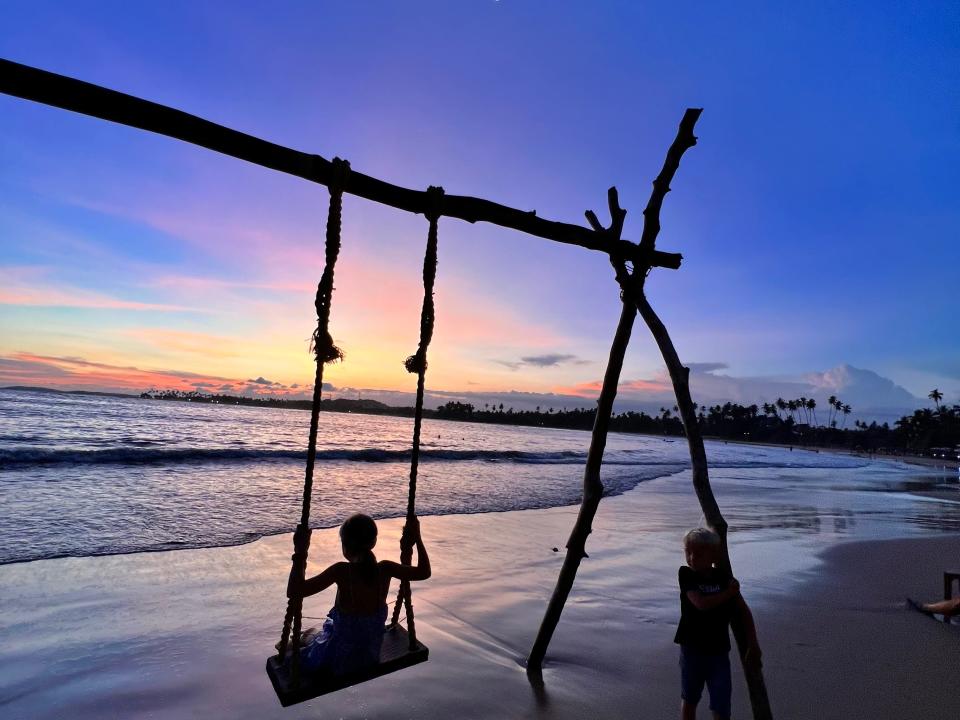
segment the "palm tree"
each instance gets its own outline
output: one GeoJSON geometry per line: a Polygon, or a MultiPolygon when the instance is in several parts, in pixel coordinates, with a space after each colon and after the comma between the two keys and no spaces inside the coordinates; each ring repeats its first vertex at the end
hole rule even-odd
{"type": "Polygon", "coordinates": [[[812,414],[814,426],[818,425],[817,424],[816,413],[815,415],[816,401],[812,398],[808,400],[807,405],[812,414]]]}
{"type": "MultiPolygon", "coordinates": [[[[786,402],[782,398],[778,398],[775,403],[776,407],[780,410],[786,410],[787,406],[786,402]]],[[[779,411],[778,413],[777,412],[779,418],[779,411]]]]}
{"type": "Polygon", "coordinates": [[[928,398],[932,399],[935,403],[939,413],[940,408],[939,403],[943,398],[943,394],[936,388],[928,394],[928,398]]]}
{"type": "Polygon", "coordinates": [[[845,426],[846,419],[852,410],[851,406],[847,404],[838,403],[838,410],[843,413],[844,417],[841,427],[845,426]]]}

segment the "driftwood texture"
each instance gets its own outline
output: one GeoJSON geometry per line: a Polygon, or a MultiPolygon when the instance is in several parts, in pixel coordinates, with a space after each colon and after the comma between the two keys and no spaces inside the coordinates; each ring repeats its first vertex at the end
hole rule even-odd
{"type": "MultiPolygon", "coordinates": [[[[629,259],[611,251],[610,255],[621,287],[624,305],[617,328],[600,396],[584,477],[584,493],[579,514],[566,547],[567,553],[555,588],[528,659],[527,672],[535,683],[541,681],[542,663],[582,559],[586,557],[585,546],[603,491],[599,475],[609,422],[626,348],[637,311],[643,317],[660,349],[672,380],[680,414],[686,430],[693,471],[693,486],[707,523],[722,539],[722,562],[732,573],[727,544],[727,526],[710,486],[706,454],[689,388],[689,369],[683,366],[665,326],[653,310],[644,294],[645,279],[652,266],[634,262],[632,271],[626,266],[629,259]]],[[[653,183],[653,189],[644,213],[644,224],[640,245],[644,255],[651,258],[660,229],[660,211],[684,152],[697,143],[693,131],[702,109],[688,109],[680,123],[677,135],[667,153],[663,168],[653,183]]],[[[733,629],[747,681],[754,720],[773,720],[761,667],[745,661],[746,641],[744,628],[736,624],[733,629]]],[[[588,211],[587,217],[596,232],[611,235],[621,232],[625,211],[620,209],[615,189],[610,190],[610,209],[613,220],[610,229],[601,228],[595,214],[588,211]]]]}
{"type": "MultiPolygon", "coordinates": [[[[702,511],[709,527],[718,533],[722,541],[722,563],[732,572],[727,543],[727,524],[718,506],[710,484],[705,449],[689,387],[689,369],[683,365],[666,328],[649,303],[642,289],[635,297],[637,309],[647,325],[659,348],[671,378],[691,457],[693,485],[702,511]]],[[[644,211],[645,221],[640,246],[652,251],[660,228],[659,213],[664,198],[684,152],[696,144],[693,128],[702,110],[692,108],[685,113],[676,138],[669,151],[663,168],[655,181],[651,199],[644,211]]],[[[745,660],[746,642],[744,628],[735,623],[733,628],[748,687],[754,720],[772,720],[772,714],[761,666],[745,660]]]]}
{"type": "MultiPolygon", "coordinates": [[[[622,309],[612,345],[599,399],[584,474],[584,495],[575,525],[566,545],[566,554],[558,580],[527,661],[527,672],[535,681],[539,681],[545,654],[560,617],[582,559],[587,556],[585,550],[586,540],[592,529],[592,522],[603,494],[600,472],[612,409],[616,394],[624,358],[629,342],[636,315],[632,299],[624,294],[622,309]]],[[[587,218],[597,231],[606,233],[612,241],[619,239],[626,213],[619,205],[616,189],[612,187],[608,194],[611,222],[610,228],[602,228],[592,212],[587,212],[587,218]]],[[[628,283],[631,278],[623,277],[628,283]]]]}
{"type": "MultiPolygon", "coordinates": [[[[272,169],[328,186],[332,175],[332,162],[318,155],[309,154],[269,142],[211,122],[178,110],[99,86],[6,60],[0,59],[0,92],[10,95],[145,130],[181,140],[272,169]]],[[[606,253],[611,251],[608,237],[581,226],[548,220],[537,216],[535,211],[523,211],[483,199],[465,196],[445,195],[442,215],[470,222],[487,222],[558,242],[575,245],[606,253]]],[[[410,190],[352,170],[343,187],[343,192],[417,214],[425,214],[431,207],[427,191],[410,190]]],[[[646,265],[678,269],[683,257],[679,254],[642,250],[638,244],[618,238],[615,250],[629,260],[646,265]]]]}

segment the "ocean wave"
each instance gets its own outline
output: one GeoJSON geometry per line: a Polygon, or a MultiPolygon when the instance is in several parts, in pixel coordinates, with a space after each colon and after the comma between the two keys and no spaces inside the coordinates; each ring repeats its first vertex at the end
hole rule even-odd
{"type": "MultiPolygon", "coordinates": [[[[216,517],[204,516],[201,532],[190,532],[191,523],[182,524],[186,518],[182,512],[177,514],[176,524],[151,524],[151,538],[134,531],[116,533],[107,543],[97,542],[98,538],[67,533],[61,535],[48,533],[37,543],[0,543],[0,565],[68,557],[90,557],[204,548],[228,547],[241,545],[269,536],[294,531],[294,525],[265,520],[261,516],[247,518],[254,528],[240,530],[234,522],[218,522],[216,517]]],[[[418,516],[468,515],[574,506],[580,503],[582,485],[578,477],[571,482],[550,482],[549,492],[535,492],[531,495],[484,494],[479,502],[472,496],[420,498],[418,516]]],[[[671,475],[684,469],[681,464],[651,465],[639,471],[614,472],[604,477],[604,499],[628,492],[642,483],[671,475]]],[[[312,529],[334,528],[342,521],[343,509],[335,504],[327,504],[316,507],[311,522],[312,529]]],[[[372,506],[368,513],[377,520],[404,517],[404,507],[372,506]]],[[[114,527],[129,527],[131,516],[122,516],[115,521],[114,527]]],[[[285,507],[282,514],[289,515],[292,508],[285,507]]]]}
{"type": "MultiPolygon", "coordinates": [[[[0,449],[0,470],[45,465],[82,464],[91,465],[106,464],[157,465],[166,464],[275,461],[305,461],[307,451],[287,448],[163,448],[144,446],[127,446],[98,449],[67,449],[23,448],[0,449]]],[[[420,449],[420,460],[426,462],[473,462],[536,464],[582,464],[588,454],[583,451],[542,451],[428,448],[420,449]]],[[[711,468],[765,468],[792,469],[832,467],[843,468],[863,467],[865,462],[836,456],[823,456],[815,458],[785,462],[770,459],[726,461],[717,459],[709,462],[711,468]]],[[[317,460],[379,463],[408,462],[412,452],[408,449],[362,448],[328,448],[316,451],[317,460]]],[[[607,453],[604,462],[605,466],[690,466],[685,458],[638,457],[629,452],[607,453]]]]}
{"type": "MultiPolygon", "coordinates": [[[[34,465],[79,464],[158,464],[284,460],[305,461],[307,451],[281,448],[264,449],[226,448],[182,448],[123,447],[98,449],[46,449],[40,448],[0,449],[0,467],[21,468],[34,465]]],[[[586,453],[574,451],[546,452],[533,452],[514,450],[493,450],[471,449],[462,450],[421,448],[420,456],[421,461],[474,461],[546,464],[579,463],[586,459],[586,453]]],[[[410,449],[398,450],[378,448],[326,449],[316,451],[317,460],[367,462],[383,463],[409,461],[411,454],[410,449]]],[[[632,462],[628,464],[648,464],[632,462]]]]}
{"type": "Polygon", "coordinates": [[[708,466],[712,468],[733,469],[817,469],[853,469],[865,467],[869,464],[868,462],[835,457],[819,461],[780,462],[772,460],[742,461],[708,461],[708,466]]]}

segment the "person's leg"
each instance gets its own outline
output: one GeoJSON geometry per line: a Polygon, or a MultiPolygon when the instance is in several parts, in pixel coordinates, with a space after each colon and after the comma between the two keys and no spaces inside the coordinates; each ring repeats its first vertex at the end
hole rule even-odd
{"type": "Polygon", "coordinates": [[[710,708],[715,720],[729,720],[731,712],[731,700],[732,688],[730,664],[728,652],[722,654],[710,656],[706,677],[706,683],[710,698],[710,708]]]}
{"type": "Polygon", "coordinates": [[[946,617],[950,617],[956,614],[960,614],[960,597],[933,603],[924,603],[922,606],[923,610],[932,613],[937,613],[942,614],[946,617]]]}
{"type": "Polygon", "coordinates": [[[681,720],[695,720],[697,705],[701,697],[706,679],[703,664],[703,656],[687,647],[680,645],[681,692],[681,720]]]}

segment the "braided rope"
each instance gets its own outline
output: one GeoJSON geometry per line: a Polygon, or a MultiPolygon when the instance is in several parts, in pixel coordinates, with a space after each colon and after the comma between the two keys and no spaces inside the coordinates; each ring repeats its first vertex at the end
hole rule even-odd
{"type": "MultiPolygon", "coordinates": [[[[311,348],[316,358],[316,367],[308,445],[308,451],[303,491],[301,520],[294,537],[294,553],[292,557],[292,573],[297,573],[302,581],[305,574],[310,540],[309,525],[318,428],[322,394],[324,364],[344,358],[343,354],[334,344],[329,331],[329,321],[334,279],[334,271],[340,248],[342,201],[343,188],[349,173],[349,165],[347,161],[335,157],[329,188],[330,197],[326,229],[325,256],[325,265],[321,279],[318,284],[315,301],[318,322],[311,341],[311,348]]],[[[282,661],[286,653],[292,625],[291,674],[295,685],[299,680],[299,648],[301,629],[302,597],[291,597],[288,602],[277,657],[282,661]]]]}
{"type": "MultiPolygon", "coordinates": [[[[428,190],[428,207],[425,214],[430,223],[423,266],[424,295],[421,313],[419,345],[417,351],[404,361],[407,372],[418,373],[417,388],[406,520],[404,536],[415,518],[415,507],[424,397],[425,375],[427,368],[427,351],[433,335],[435,316],[434,300],[433,296],[437,264],[438,220],[441,215],[444,192],[441,187],[431,186],[428,190]]],[[[405,606],[410,648],[414,649],[417,644],[411,589],[409,581],[401,581],[390,624],[394,626],[399,622],[401,605],[405,606]]],[[[401,564],[411,565],[413,548],[401,546],[401,564]]]]}

